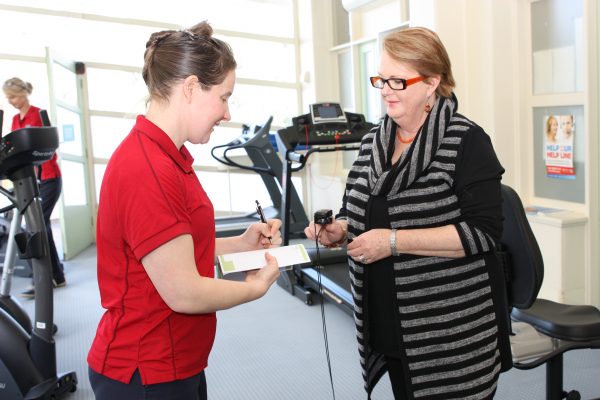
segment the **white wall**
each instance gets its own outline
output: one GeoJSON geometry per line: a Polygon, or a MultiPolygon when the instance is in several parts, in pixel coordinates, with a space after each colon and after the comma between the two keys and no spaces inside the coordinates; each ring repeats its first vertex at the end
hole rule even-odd
{"type": "MultiPolygon", "coordinates": [[[[531,156],[533,148],[530,95],[531,89],[529,30],[529,2],[517,0],[496,1],[492,0],[410,0],[411,26],[424,25],[436,31],[446,46],[453,64],[453,70],[457,85],[456,92],[459,102],[459,111],[483,127],[491,137],[497,153],[506,171],[503,182],[514,187],[527,205],[533,198],[533,178],[531,156]]],[[[553,270],[569,271],[570,277],[577,276],[578,288],[564,287],[556,289],[555,293],[579,293],[571,298],[575,301],[600,305],[598,247],[594,240],[598,235],[598,163],[594,160],[598,158],[597,119],[592,113],[587,112],[589,146],[587,157],[588,166],[586,170],[588,190],[585,205],[564,203],[547,200],[545,205],[562,208],[576,216],[582,215],[586,221],[582,236],[579,241],[561,249],[562,264],[554,266],[553,270]]],[[[584,81],[589,83],[583,108],[597,110],[598,87],[596,64],[596,4],[590,0],[583,0],[587,10],[588,22],[586,57],[588,69],[585,73],[584,81]]],[[[555,253],[556,244],[546,238],[547,229],[534,229],[546,258],[555,253]]],[[[564,281],[561,276],[547,276],[548,282],[552,281],[554,286],[564,281]]],[[[561,294],[556,300],[570,300],[561,294]]],[[[556,264],[555,260],[547,260],[548,266],[556,264]]]]}
{"type": "Polygon", "coordinates": [[[410,4],[411,14],[411,26],[425,26],[436,31],[446,47],[451,60],[460,112],[481,126],[490,135],[501,162],[505,169],[504,182],[518,189],[522,186],[515,172],[519,170],[520,155],[523,150],[518,144],[524,135],[519,132],[519,119],[521,106],[518,99],[519,71],[515,55],[517,51],[514,47],[516,31],[514,17],[515,11],[514,2],[509,1],[477,0],[455,0],[451,1],[429,0],[412,0],[410,4]]]}
{"type": "MultiPolygon", "coordinates": [[[[410,26],[426,26],[437,32],[444,43],[450,56],[457,85],[455,92],[458,98],[460,112],[483,127],[491,137],[498,156],[506,171],[502,181],[515,188],[527,205],[533,200],[541,201],[533,197],[533,176],[532,167],[533,141],[531,115],[531,70],[529,35],[529,2],[518,0],[409,0],[410,26]]],[[[592,149],[587,153],[588,168],[586,172],[588,189],[585,204],[567,204],[546,199],[544,205],[562,208],[586,219],[583,237],[576,246],[566,246],[561,254],[564,263],[556,267],[579,275],[583,295],[575,296],[576,301],[600,305],[600,270],[597,246],[593,239],[598,237],[598,164],[599,142],[594,134],[599,121],[587,111],[588,143],[592,149]],[[577,266],[565,265],[570,260],[577,260],[577,266]],[[585,256],[574,254],[571,258],[569,252],[582,252],[585,256]]],[[[403,8],[401,0],[374,0],[352,12],[352,40],[358,40],[398,26],[404,19],[400,19],[403,8]]],[[[586,50],[592,53],[585,57],[587,68],[585,80],[592,89],[587,89],[584,108],[596,110],[598,93],[595,24],[598,12],[593,0],[583,0],[587,11],[588,23],[586,50]]],[[[552,243],[541,236],[540,243],[552,243]]],[[[544,230],[537,229],[538,235],[544,235],[544,230]]],[[[553,253],[549,248],[547,254],[553,253]]]]}

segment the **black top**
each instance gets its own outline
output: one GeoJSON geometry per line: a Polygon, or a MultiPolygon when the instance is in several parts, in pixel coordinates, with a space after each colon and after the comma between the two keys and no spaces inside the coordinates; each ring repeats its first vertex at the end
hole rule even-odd
{"type": "MultiPolygon", "coordinates": [[[[392,258],[388,257],[365,266],[367,289],[366,293],[369,323],[370,328],[369,335],[371,346],[380,353],[388,355],[396,355],[400,349],[397,338],[400,336],[398,307],[397,303],[392,258]]],[[[369,207],[367,212],[369,224],[369,229],[385,228],[390,230],[387,201],[383,196],[370,197],[369,207]]]]}
{"type": "MultiPolygon", "coordinates": [[[[401,330],[396,293],[395,278],[392,257],[388,257],[365,266],[367,316],[369,323],[369,341],[374,350],[389,356],[400,356],[401,330]]],[[[481,182],[488,173],[482,166],[486,166],[491,158],[495,158],[495,154],[490,154],[491,147],[485,145],[480,142],[486,138],[479,135],[468,135],[461,150],[460,173],[456,174],[456,178],[454,187],[459,198],[462,210],[471,214],[479,214],[479,223],[486,225],[483,229],[494,230],[493,220],[501,216],[501,208],[497,209],[499,215],[489,215],[490,208],[485,205],[496,202],[494,186],[496,182],[481,182]],[[476,182],[480,185],[490,185],[490,190],[469,191],[469,186],[476,182]]],[[[389,206],[385,196],[370,196],[368,204],[366,218],[368,222],[367,230],[381,228],[390,229],[390,217],[388,213],[389,206]]]]}

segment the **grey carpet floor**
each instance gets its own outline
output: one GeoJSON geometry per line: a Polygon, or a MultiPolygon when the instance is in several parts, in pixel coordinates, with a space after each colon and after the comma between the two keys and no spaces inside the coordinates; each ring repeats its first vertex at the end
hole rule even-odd
{"type": "MultiPolygon", "coordinates": [[[[307,306],[275,284],[267,295],[260,300],[218,313],[218,331],[207,371],[209,399],[214,400],[325,400],[333,398],[326,361],[320,305],[307,306]]],[[[83,400],[94,399],[87,377],[86,355],[102,312],[96,280],[95,263],[95,247],[91,247],[72,261],[65,262],[67,286],[54,291],[55,321],[59,328],[56,338],[58,371],[77,371],[79,382],[77,391],[66,398],[70,400],[83,400]]],[[[353,319],[335,305],[326,302],[325,311],[330,355],[336,400],[365,400],[354,333],[353,319]]],[[[600,350],[577,350],[566,354],[565,361],[565,387],[579,389],[584,400],[600,396],[600,350]]],[[[528,371],[514,369],[501,375],[496,400],[545,400],[545,369],[539,367],[528,371]]],[[[373,400],[392,399],[389,381],[385,376],[375,390],[373,400]]],[[[30,279],[14,277],[13,294],[18,294],[29,285],[30,279]]],[[[19,300],[31,316],[33,309],[33,300],[19,300]]]]}

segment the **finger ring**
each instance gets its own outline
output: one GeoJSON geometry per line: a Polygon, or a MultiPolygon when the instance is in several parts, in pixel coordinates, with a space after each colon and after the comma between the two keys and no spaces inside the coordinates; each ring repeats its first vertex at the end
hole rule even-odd
{"type": "Polygon", "coordinates": [[[364,264],[366,261],[366,259],[362,253],[359,257],[359,261],[364,264]]]}

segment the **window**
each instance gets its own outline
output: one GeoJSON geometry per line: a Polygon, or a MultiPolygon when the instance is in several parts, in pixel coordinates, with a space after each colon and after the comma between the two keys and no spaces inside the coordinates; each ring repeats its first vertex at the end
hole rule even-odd
{"type": "MultiPolygon", "coordinates": [[[[33,87],[33,91],[30,97],[31,103],[36,105],[42,109],[48,109],[49,104],[48,99],[48,83],[45,64],[38,62],[20,61],[0,59],[0,70],[3,74],[1,83],[12,77],[19,77],[24,80],[31,83],[33,87]]],[[[0,107],[4,112],[4,116],[1,133],[5,135],[10,132],[11,128],[12,118],[18,111],[10,105],[3,93],[0,93],[0,107]]]]}
{"type": "Polygon", "coordinates": [[[532,3],[531,8],[532,39],[533,89],[533,94],[543,94],[577,92],[583,92],[583,87],[582,16],[583,1],[547,0],[543,0],[532,3]]]}
{"type": "Polygon", "coordinates": [[[88,67],[87,69],[89,106],[91,110],[109,111],[134,114],[144,113],[146,107],[147,89],[141,75],[141,68],[137,71],[88,67]]]}
{"type": "Polygon", "coordinates": [[[367,78],[376,74],[379,63],[379,50],[383,37],[394,30],[402,29],[409,24],[397,16],[408,18],[408,1],[393,2],[372,7],[368,5],[347,11],[342,7],[342,0],[337,0],[333,2],[334,28],[334,37],[336,46],[330,50],[336,54],[339,85],[339,98],[344,110],[364,114],[367,121],[376,122],[383,116],[385,111],[382,106],[379,91],[372,88],[367,78]],[[360,26],[360,29],[351,30],[356,26],[360,26]]]}
{"type": "Polygon", "coordinates": [[[130,131],[135,121],[133,118],[121,117],[97,116],[91,116],[92,144],[96,164],[101,158],[105,163],[109,158],[118,145],[130,131]]]}
{"type": "MultiPolygon", "coordinates": [[[[291,0],[226,0],[218,2],[192,2],[181,0],[172,0],[168,6],[140,7],[136,4],[114,0],[99,2],[74,2],[66,0],[9,0],[0,2],[0,36],[12,39],[0,41],[0,64],[4,73],[13,70],[13,75],[28,78],[34,85],[33,101],[42,108],[48,103],[46,69],[44,63],[45,50],[47,46],[57,54],[85,63],[87,68],[87,91],[89,103],[89,116],[95,180],[92,184],[99,190],[106,162],[122,138],[130,131],[135,115],[145,112],[147,91],[141,76],[144,46],[152,32],[190,26],[202,20],[208,20],[215,31],[215,35],[231,44],[238,64],[236,89],[230,103],[233,121],[217,127],[209,144],[202,146],[188,146],[194,155],[196,169],[228,177],[233,171],[217,163],[210,155],[210,148],[214,145],[228,142],[240,134],[242,124],[261,124],[270,116],[274,116],[273,129],[291,124],[291,118],[299,113],[299,103],[301,86],[298,82],[295,17],[295,3],[291,0]]],[[[251,179],[238,179],[236,189],[247,193],[258,185],[251,179]]],[[[232,212],[232,201],[214,201],[218,212],[232,212]]],[[[234,195],[220,186],[216,189],[224,198],[234,195]]],[[[5,118],[4,128],[10,124],[9,118],[5,118]]],[[[3,104],[4,111],[11,109],[3,104]]],[[[248,211],[254,207],[249,202],[248,211]]]]}
{"type": "Polygon", "coordinates": [[[534,156],[532,160],[534,173],[533,180],[534,195],[537,199],[549,199],[569,202],[573,204],[585,204],[586,184],[587,131],[585,126],[586,118],[584,86],[583,39],[583,0],[539,0],[531,3],[531,59],[532,77],[531,100],[532,108],[534,156]],[[546,122],[551,118],[560,121],[568,119],[574,133],[566,139],[565,128],[558,123],[555,139],[550,140],[546,133],[546,122]]]}

